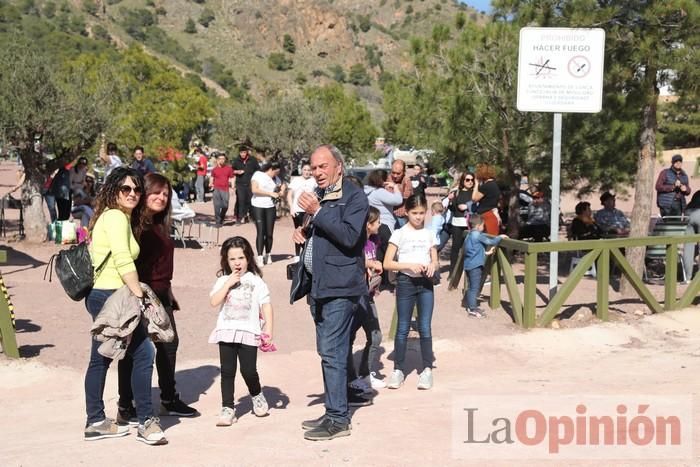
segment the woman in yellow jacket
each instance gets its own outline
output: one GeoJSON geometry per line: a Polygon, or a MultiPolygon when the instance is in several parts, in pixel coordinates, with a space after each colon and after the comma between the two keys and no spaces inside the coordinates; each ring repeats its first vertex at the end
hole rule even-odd
{"type": "MultiPolygon", "coordinates": [[[[146,308],[145,295],[140,286],[134,261],[138,256],[140,249],[131,229],[131,216],[139,216],[142,208],[143,179],[132,168],[120,167],[112,170],[97,195],[95,211],[90,227],[92,242],[90,251],[95,269],[107,259],[106,263],[96,278],[94,287],[86,299],[86,307],[94,321],[109,296],[125,284],[135,296],[144,299],[142,306],[146,308]]],[[[127,347],[127,353],[133,358],[134,366],[132,385],[139,423],[137,439],[150,445],[167,443],[157,418],[153,416],[151,397],[151,383],[155,351],[153,344],[142,325],[136,328],[127,347]]],[[[121,426],[105,416],[103,394],[106,376],[111,360],[98,353],[99,342],[93,339],[89,364],[85,376],[85,388],[87,420],[84,436],[85,441],[128,435],[128,426],[121,426]]]]}

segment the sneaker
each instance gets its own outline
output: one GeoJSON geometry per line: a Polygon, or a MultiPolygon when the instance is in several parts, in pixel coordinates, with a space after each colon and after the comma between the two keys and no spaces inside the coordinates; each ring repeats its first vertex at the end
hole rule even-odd
{"type": "Polygon", "coordinates": [[[84,440],[87,441],[109,438],[120,437],[127,435],[130,427],[116,424],[112,419],[106,418],[103,421],[91,424],[86,427],[84,431],[84,440]]]}
{"type": "Polygon", "coordinates": [[[325,414],[320,417],[315,419],[314,419],[303,421],[301,425],[302,429],[307,430],[312,430],[322,425],[323,421],[327,418],[325,414]]]}
{"type": "Polygon", "coordinates": [[[252,396],[253,410],[254,414],[259,417],[267,416],[269,412],[269,407],[265,397],[262,392],[255,396],[252,396]]]}
{"type": "Polygon", "coordinates": [[[371,373],[367,378],[372,389],[379,389],[386,388],[386,383],[382,380],[378,379],[375,372],[371,372],[371,373]]]}
{"type": "Polygon", "coordinates": [[[432,372],[431,368],[425,368],[421,374],[419,375],[419,379],[418,383],[417,388],[421,390],[427,390],[432,388],[433,384],[433,379],[432,372]]]}
{"type": "Polygon", "coordinates": [[[160,415],[169,416],[192,417],[199,415],[198,411],[192,407],[186,404],[180,400],[179,396],[176,396],[173,401],[165,401],[161,400],[160,411],[160,415]]]}
{"type": "Polygon", "coordinates": [[[309,430],[304,433],[304,439],[315,441],[330,440],[338,437],[349,436],[351,433],[351,423],[342,423],[334,421],[329,418],[325,418],[318,427],[309,430]]]}
{"type": "Polygon", "coordinates": [[[364,392],[362,393],[367,393],[371,392],[371,387],[367,380],[366,379],[362,377],[358,377],[349,384],[350,387],[358,390],[364,392]]]}
{"type": "Polygon", "coordinates": [[[264,256],[264,264],[267,265],[272,264],[272,258],[270,254],[268,254],[264,256]]]}
{"type": "Polygon", "coordinates": [[[138,425],[138,420],[135,408],[131,405],[125,408],[118,406],[117,416],[116,419],[116,423],[123,426],[128,425],[134,426],[138,425]]]}
{"type": "Polygon", "coordinates": [[[263,267],[264,265],[264,258],[262,255],[258,255],[256,259],[256,264],[257,262],[258,267],[263,267]]]}
{"type": "Polygon", "coordinates": [[[348,406],[355,407],[360,407],[372,405],[372,400],[360,395],[355,394],[352,392],[348,392],[347,396],[348,402],[348,406]]]}
{"type": "Polygon", "coordinates": [[[137,437],[136,439],[149,445],[163,445],[168,443],[157,417],[151,417],[146,420],[144,424],[138,426],[137,437]]]}
{"type": "Polygon", "coordinates": [[[298,263],[300,261],[300,257],[298,256],[294,256],[292,259],[291,263],[298,263]]]}
{"type": "Polygon", "coordinates": [[[481,311],[477,308],[473,309],[467,309],[467,313],[471,316],[477,318],[482,318],[484,317],[481,311]]]}
{"type": "Polygon", "coordinates": [[[398,389],[404,382],[405,378],[403,373],[401,370],[395,369],[390,376],[388,381],[386,387],[390,389],[398,389]]]}
{"type": "Polygon", "coordinates": [[[237,421],[235,414],[234,409],[229,407],[222,407],[221,411],[218,418],[216,425],[221,427],[230,426],[237,421]]]}

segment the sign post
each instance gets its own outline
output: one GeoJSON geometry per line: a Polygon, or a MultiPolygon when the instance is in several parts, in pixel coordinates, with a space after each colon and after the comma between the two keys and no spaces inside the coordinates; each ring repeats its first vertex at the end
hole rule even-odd
{"type": "MultiPolygon", "coordinates": [[[[547,112],[554,113],[552,163],[552,195],[550,225],[550,241],[557,241],[559,229],[561,138],[562,113],[598,113],[602,107],[602,97],[604,62],[605,33],[603,29],[553,28],[539,28],[527,27],[520,30],[518,66],[517,109],[524,112],[547,112]]],[[[551,299],[556,292],[558,283],[558,252],[550,252],[549,295],[551,299]]]]}

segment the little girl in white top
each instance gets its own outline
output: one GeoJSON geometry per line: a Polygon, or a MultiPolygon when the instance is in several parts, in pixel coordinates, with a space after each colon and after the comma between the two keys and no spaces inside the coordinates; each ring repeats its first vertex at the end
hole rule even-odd
{"type": "Polygon", "coordinates": [[[398,322],[394,345],[394,370],[387,381],[387,389],[398,389],[404,382],[405,361],[407,348],[407,340],[413,309],[417,306],[417,320],[423,369],[420,373],[417,388],[427,390],[433,386],[432,368],[434,359],[432,342],[431,325],[434,304],[433,277],[439,269],[435,234],[424,227],[427,205],[424,195],[413,195],[404,202],[409,223],[399,229],[395,230],[390,238],[383,264],[385,270],[398,271],[395,291],[398,322]]]}
{"type": "Polygon", "coordinates": [[[209,343],[217,343],[219,347],[221,375],[222,408],[216,426],[229,426],[236,421],[234,414],[234,383],[237,361],[240,362],[240,371],[252,398],[254,415],[261,417],[268,415],[268,404],[262,392],[256,365],[258,348],[261,343],[272,343],[273,312],[268,287],[262,279],[262,274],[256,263],[251,245],[244,237],[236,236],[226,240],[221,247],[221,268],[220,275],[210,293],[210,302],[213,307],[221,307],[216,326],[209,338],[209,343]]]}

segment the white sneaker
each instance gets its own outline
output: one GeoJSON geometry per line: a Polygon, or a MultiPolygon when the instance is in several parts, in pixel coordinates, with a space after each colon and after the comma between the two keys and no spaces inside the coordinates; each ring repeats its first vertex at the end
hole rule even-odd
{"type": "Polygon", "coordinates": [[[390,376],[388,381],[386,387],[390,389],[398,389],[404,382],[405,378],[403,373],[401,370],[395,369],[390,376]]]}
{"type": "Polygon", "coordinates": [[[268,415],[269,407],[265,397],[261,391],[258,395],[252,397],[253,411],[256,416],[261,417],[268,415]]]}
{"type": "Polygon", "coordinates": [[[222,427],[226,426],[230,426],[237,421],[235,414],[234,409],[227,407],[222,407],[220,414],[217,421],[216,426],[220,426],[222,427]]]}
{"type": "Polygon", "coordinates": [[[264,266],[264,257],[261,255],[256,257],[256,262],[259,268],[264,266]]]}
{"type": "Polygon", "coordinates": [[[382,380],[376,378],[376,374],[375,372],[371,372],[371,373],[367,378],[372,389],[379,389],[386,388],[387,384],[382,380]]]}
{"type": "Polygon", "coordinates": [[[358,377],[349,384],[350,387],[357,390],[362,391],[365,393],[371,392],[371,387],[368,383],[365,378],[361,377],[358,377]]]}
{"type": "Polygon", "coordinates": [[[433,379],[432,372],[431,368],[425,368],[421,374],[419,375],[419,379],[418,383],[417,388],[421,390],[427,390],[432,388],[433,384],[433,379]]]}
{"type": "Polygon", "coordinates": [[[266,265],[272,264],[272,258],[270,254],[266,254],[264,258],[264,261],[266,265]]]}
{"type": "Polygon", "coordinates": [[[298,263],[300,261],[300,257],[298,256],[294,256],[292,259],[291,263],[298,263]]]}
{"type": "Polygon", "coordinates": [[[160,425],[159,419],[156,417],[149,417],[143,425],[139,424],[137,431],[137,440],[145,443],[149,445],[160,445],[167,444],[168,442],[160,425]]]}

